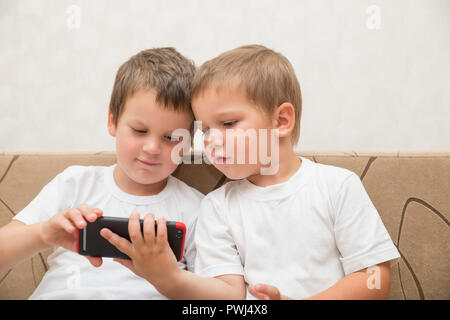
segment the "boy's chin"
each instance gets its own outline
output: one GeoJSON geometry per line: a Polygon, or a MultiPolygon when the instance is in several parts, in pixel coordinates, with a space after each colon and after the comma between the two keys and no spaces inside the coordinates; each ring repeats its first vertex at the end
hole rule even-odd
{"type": "Polygon", "coordinates": [[[162,180],[166,180],[165,179],[164,177],[155,177],[148,179],[150,178],[133,177],[132,180],[136,183],[144,186],[145,185],[151,185],[162,182],[162,180]]]}
{"type": "Polygon", "coordinates": [[[216,168],[224,174],[228,179],[233,180],[239,180],[244,179],[250,176],[254,175],[253,170],[246,170],[243,168],[239,168],[239,166],[235,167],[226,166],[222,165],[216,165],[216,168]]]}
{"type": "Polygon", "coordinates": [[[169,173],[163,172],[144,172],[140,171],[142,172],[133,172],[132,177],[129,177],[137,183],[143,185],[149,185],[159,183],[166,179],[170,175],[170,171],[169,173]]]}

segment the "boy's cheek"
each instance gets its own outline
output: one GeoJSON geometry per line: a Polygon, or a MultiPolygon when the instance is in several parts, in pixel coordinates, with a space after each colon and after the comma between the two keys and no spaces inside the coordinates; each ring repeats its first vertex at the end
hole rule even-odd
{"type": "MultiPolygon", "coordinates": [[[[172,152],[173,152],[175,146],[171,146],[171,147],[164,150],[164,153],[163,158],[164,164],[168,169],[171,172],[177,168],[179,164],[175,162],[174,161],[172,152]]],[[[182,151],[181,149],[179,153],[181,157],[182,155],[182,151]]]]}
{"type": "Polygon", "coordinates": [[[136,157],[136,154],[139,149],[139,147],[134,141],[130,140],[119,140],[121,141],[117,141],[116,148],[116,152],[123,156],[124,156],[132,158],[136,157]]]}
{"type": "Polygon", "coordinates": [[[233,163],[236,164],[238,163],[238,159],[245,161],[245,164],[256,164],[258,161],[258,157],[259,145],[258,138],[254,139],[250,139],[249,137],[242,136],[244,137],[239,136],[234,138],[234,143],[229,143],[231,144],[226,143],[225,148],[227,156],[231,156],[233,159],[233,163]]]}

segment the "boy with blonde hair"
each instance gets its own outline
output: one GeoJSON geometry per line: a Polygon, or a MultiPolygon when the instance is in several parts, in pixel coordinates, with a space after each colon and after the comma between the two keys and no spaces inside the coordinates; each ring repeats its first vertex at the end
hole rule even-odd
{"type": "MultiPolygon", "coordinates": [[[[138,272],[168,298],[207,299],[379,299],[388,297],[390,281],[390,261],[400,256],[357,175],[346,169],[315,163],[294,153],[293,147],[299,139],[301,110],[302,106],[300,86],[290,63],[284,56],[259,44],[236,48],[204,63],[197,71],[192,84],[191,96],[194,115],[202,124],[207,152],[211,162],[232,181],[213,191],[203,199],[196,232],[197,257],[195,274],[177,269],[174,258],[165,241],[165,235],[159,233],[155,242],[150,235],[141,256],[138,272]],[[380,286],[374,289],[369,283],[372,275],[368,270],[376,270],[380,286]],[[242,163],[237,162],[239,155],[246,160],[242,163]]],[[[133,244],[104,229],[101,233],[126,254],[133,244]]],[[[135,272],[137,266],[127,261],[119,261],[135,272]]]]}
{"type": "Polygon", "coordinates": [[[195,252],[193,237],[202,194],[171,175],[178,165],[172,158],[172,151],[179,142],[171,133],[176,130],[192,130],[193,116],[190,104],[190,86],[195,70],[194,64],[172,48],[159,48],[142,51],[132,57],[119,68],[115,80],[108,113],[108,131],[116,140],[116,152],[117,164],[109,167],[97,166],[70,166],[46,185],[35,199],[13,218],[12,222],[0,229],[0,268],[6,270],[44,249],[56,247],[55,251],[48,257],[49,269],[30,299],[164,299],[145,279],[137,276],[108,259],[85,257],[76,253],[76,233],[102,215],[134,219],[139,222],[140,215],[151,212],[144,217],[144,226],[158,217],[158,221],[174,220],[185,223],[187,230],[183,259],[175,266],[193,272],[195,252]],[[67,278],[76,276],[80,280],[70,284],[67,278]]]}

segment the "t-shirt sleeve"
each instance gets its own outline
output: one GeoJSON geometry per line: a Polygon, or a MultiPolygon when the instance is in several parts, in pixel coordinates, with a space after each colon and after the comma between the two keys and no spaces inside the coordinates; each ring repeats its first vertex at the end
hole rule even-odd
{"type": "Polygon", "coordinates": [[[334,228],[336,244],[341,254],[341,261],[346,275],[359,270],[387,261],[399,258],[400,256],[387,231],[376,209],[370,199],[361,181],[357,175],[353,173],[346,178],[334,202],[334,206],[336,210],[334,228]]]}
{"type": "Polygon", "coordinates": [[[197,249],[197,254],[195,262],[195,272],[201,276],[208,277],[213,277],[228,274],[238,274],[243,275],[244,271],[236,245],[233,239],[231,231],[225,216],[219,210],[212,197],[206,196],[202,201],[196,229],[195,241],[197,249]]]}
{"type": "Polygon", "coordinates": [[[73,186],[73,169],[70,167],[59,174],[47,184],[31,202],[22,210],[13,217],[13,220],[18,220],[28,225],[48,220],[52,216],[71,207],[73,200],[73,192],[67,192],[73,186]]]}

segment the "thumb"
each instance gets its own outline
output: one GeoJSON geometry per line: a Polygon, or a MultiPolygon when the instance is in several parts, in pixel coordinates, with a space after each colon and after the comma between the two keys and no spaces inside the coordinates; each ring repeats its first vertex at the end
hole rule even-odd
{"type": "Polygon", "coordinates": [[[279,291],[276,287],[264,284],[257,284],[254,286],[252,286],[253,291],[260,297],[262,297],[259,299],[270,300],[280,300],[281,296],[279,291]]]}
{"type": "Polygon", "coordinates": [[[89,261],[94,267],[99,267],[101,266],[103,261],[101,257],[96,257],[86,256],[86,257],[89,261]]]}

